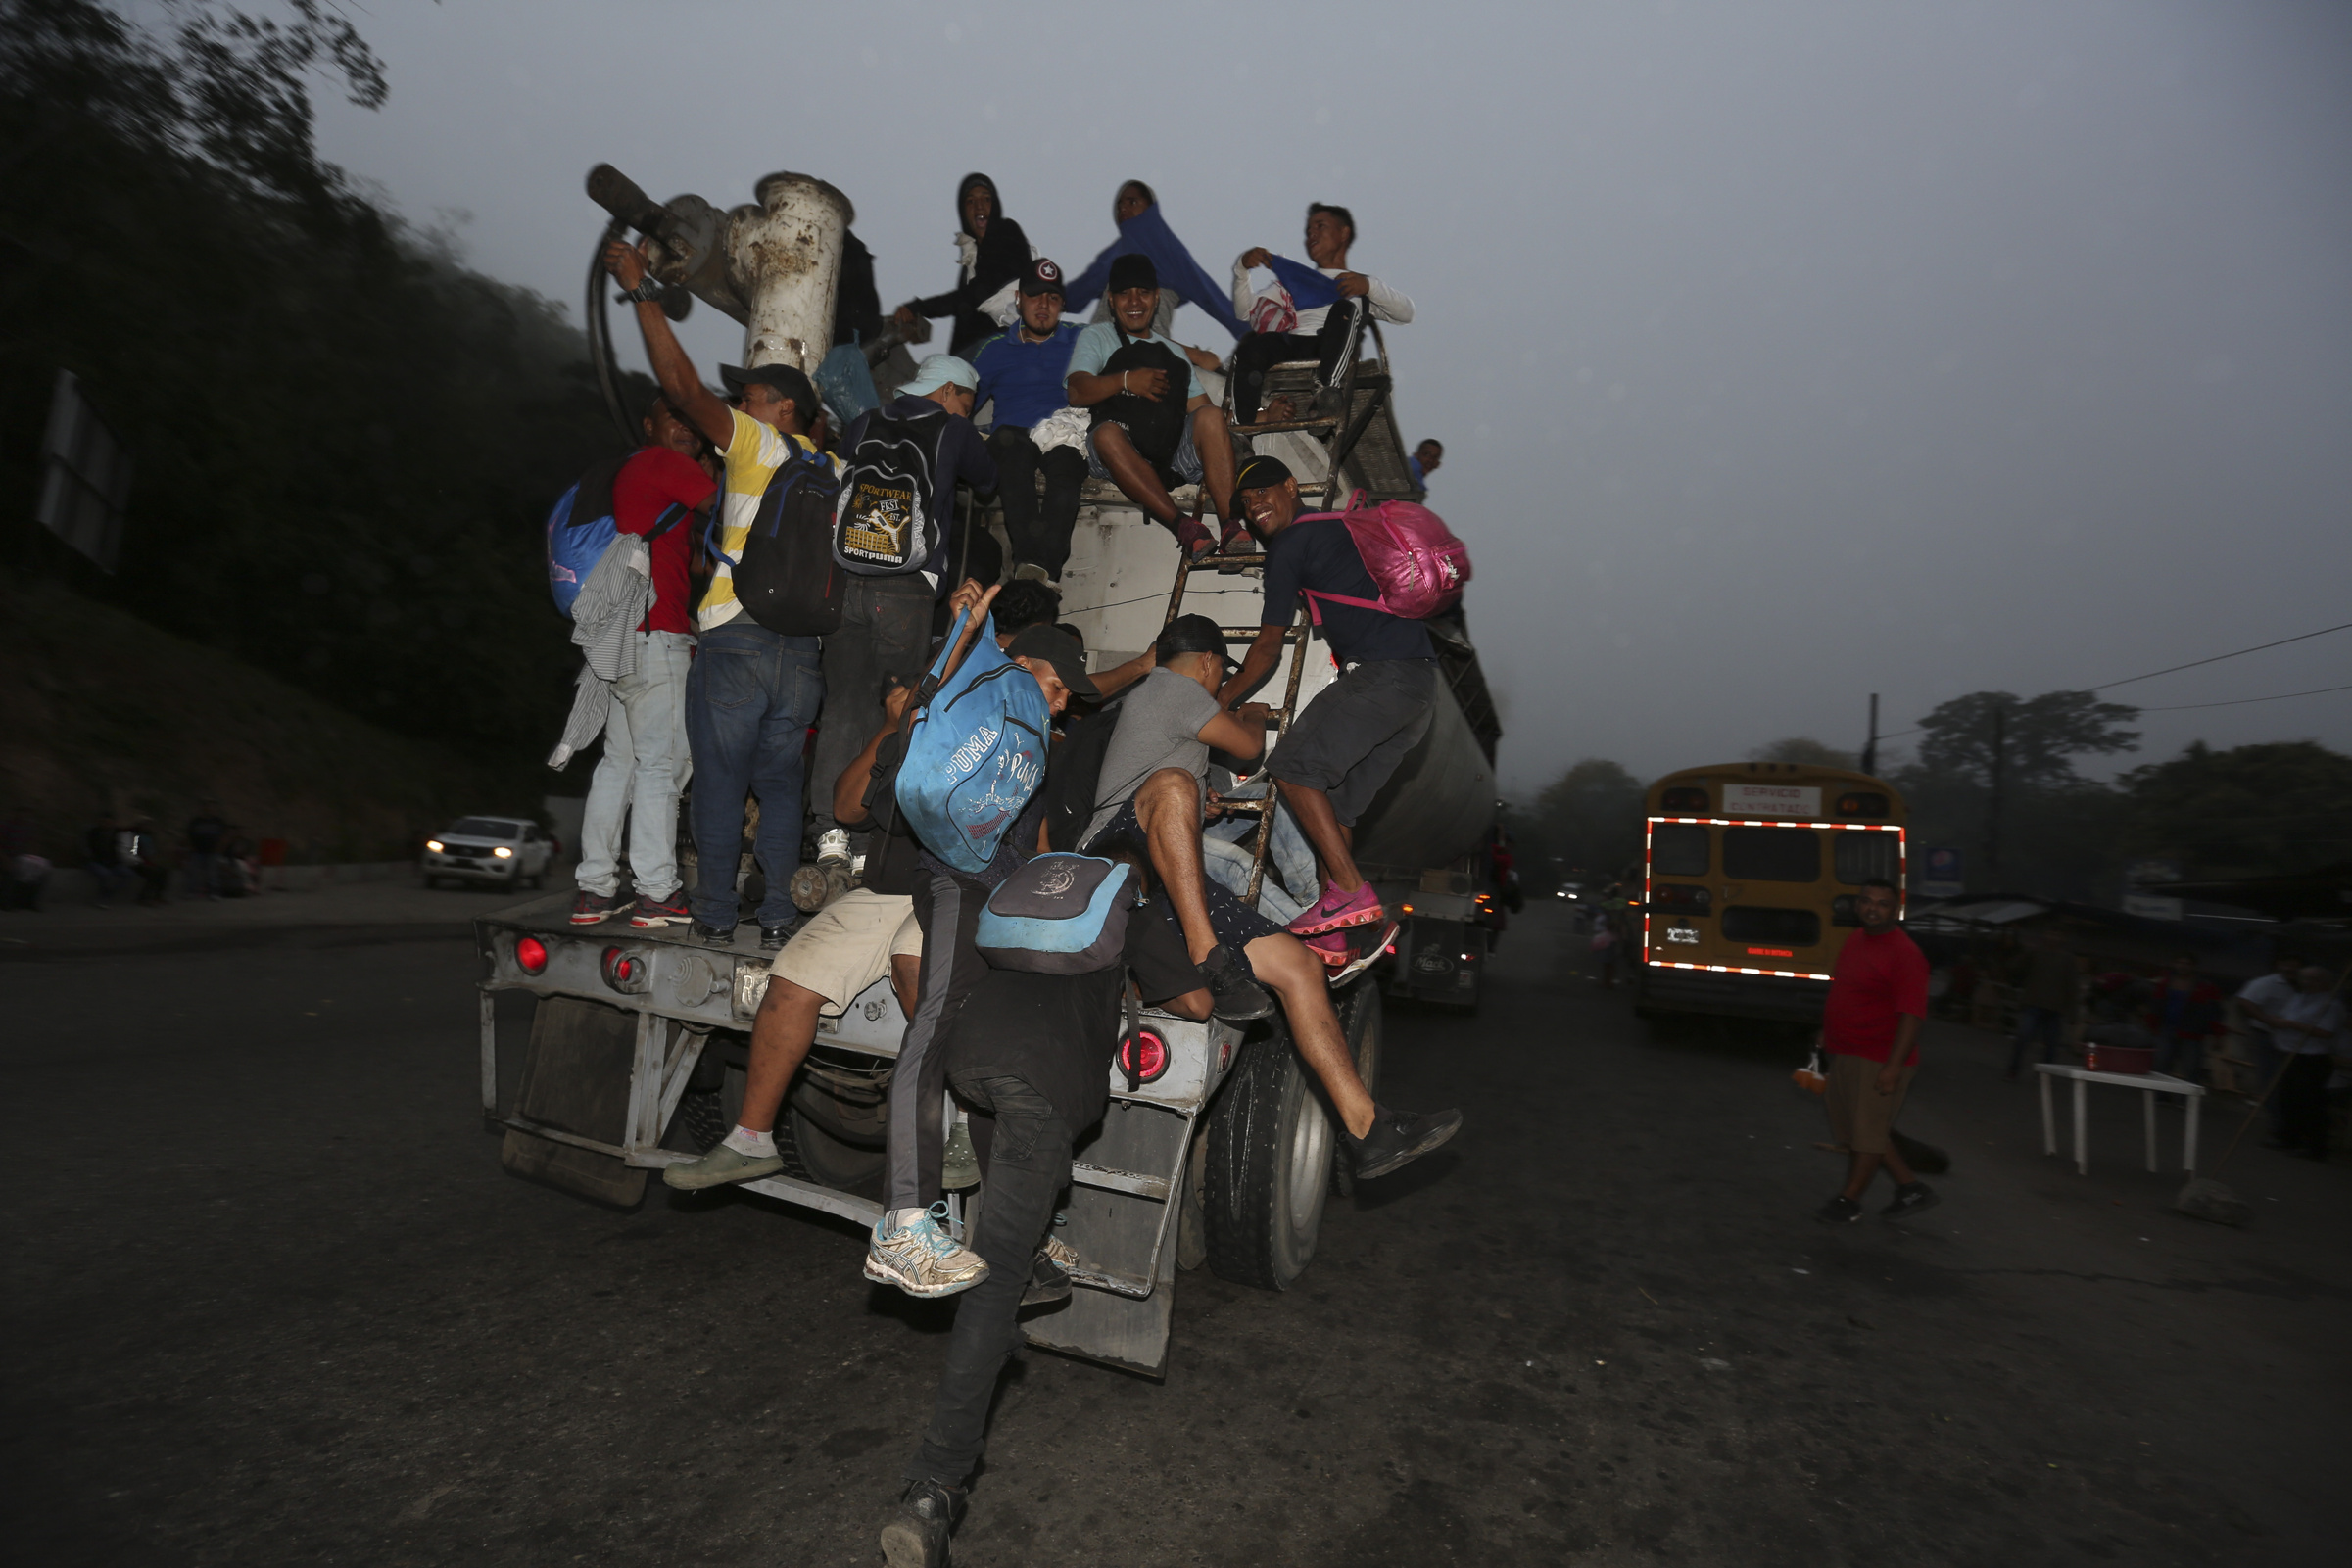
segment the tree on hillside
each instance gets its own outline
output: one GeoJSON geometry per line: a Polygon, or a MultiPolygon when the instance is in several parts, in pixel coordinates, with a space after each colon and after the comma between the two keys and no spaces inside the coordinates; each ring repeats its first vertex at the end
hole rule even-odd
{"type": "MultiPolygon", "coordinates": [[[[0,245],[0,286],[15,307],[0,345],[0,492],[35,495],[39,441],[57,372],[71,369],[136,460],[118,579],[83,585],[166,628],[241,655],[349,710],[410,734],[461,743],[483,758],[542,756],[561,719],[577,656],[546,596],[539,526],[552,499],[613,442],[576,332],[550,302],[480,276],[369,202],[314,151],[312,91],[322,80],[363,106],[382,102],[386,81],[373,54],[325,0],[292,0],[276,22],[217,6],[141,8],[153,30],[89,0],[0,0],[0,146],[9,149],[10,245],[0,245]]],[[[53,559],[37,539],[20,559],[53,559]]],[[[583,213],[584,254],[598,224],[583,213]]]]}
{"type": "Polygon", "coordinates": [[[1809,736],[1791,736],[1770,742],[1750,751],[1746,760],[1851,770],[1858,764],[1854,753],[1837,749],[1809,736]]]}
{"type": "Polygon", "coordinates": [[[1539,793],[1533,813],[1548,851],[1569,867],[1585,867],[1595,879],[1608,879],[1641,859],[1642,784],[1619,764],[1608,759],[1590,758],[1579,761],[1539,793]]]}
{"type": "Polygon", "coordinates": [[[2131,853],[2183,859],[2194,878],[2294,875],[2352,859],[2352,759],[2310,740],[2253,744],[2216,751],[2199,740],[2175,759],[2135,769],[2119,780],[2127,800],[2126,845],[2131,853]]]}

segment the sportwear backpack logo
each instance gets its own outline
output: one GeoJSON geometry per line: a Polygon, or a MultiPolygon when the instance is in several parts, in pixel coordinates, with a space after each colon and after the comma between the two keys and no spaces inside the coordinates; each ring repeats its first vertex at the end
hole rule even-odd
{"type": "Polygon", "coordinates": [[[718,547],[718,508],[705,529],[705,545],[713,559],[727,561],[738,600],[757,624],[782,636],[827,636],[839,631],[843,613],[845,575],[832,553],[833,519],[841,487],[830,461],[787,439],[792,455],[768,478],[739,557],[728,558],[718,547]]]}
{"type": "Polygon", "coordinates": [[[1467,549],[1435,513],[1412,501],[1392,500],[1368,507],[1360,506],[1365,495],[1360,489],[1352,496],[1346,512],[1306,514],[1296,521],[1337,516],[1345,523],[1358,552],[1379,593],[1377,601],[1307,589],[1311,618],[1319,626],[1322,623],[1317,599],[1381,611],[1403,619],[1423,620],[1457,604],[1472,573],[1467,549]]]}
{"type": "Polygon", "coordinates": [[[992,967],[1051,974],[1084,974],[1109,969],[1121,962],[1133,890],[1133,868],[1124,863],[1084,855],[1051,852],[1033,857],[1013,873],[989,897],[976,923],[976,947],[992,967]]]}
{"type": "Polygon", "coordinates": [[[832,547],[835,560],[851,572],[865,576],[897,575],[919,571],[938,544],[938,527],[933,512],[933,462],[947,411],[902,417],[879,407],[873,411],[845,466],[833,527],[832,547]]]}
{"type": "Polygon", "coordinates": [[[943,650],[923,683],[924,701],[909,730],[896,781],[897,805],[918,840],[947,866],[974,876],[986,869],[1042,780],[1051,711],[1037,681],[997,646],[992,617],[987,618],[972,650],[950,678],[941,675],[969,618],[969,611],[958,615],[943,650]]]}
{"type": "MultiPolygon", "coordinates": [[[[614,512],[613,486],[620,471],[635,452],[597,462],[555,501],[545,526],[545,552],[551,593],[558,612],[571,619],[577,594],[618,533],[614,512]]],[[[674,504],[664,510],[648,539],[658,538],[685,517],[685,508],[674,504]]]]}

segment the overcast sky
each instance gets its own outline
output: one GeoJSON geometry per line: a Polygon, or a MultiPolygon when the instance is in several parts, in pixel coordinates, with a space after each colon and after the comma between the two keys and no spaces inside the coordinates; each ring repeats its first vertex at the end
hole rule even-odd
{"type": "MultiPolygon", "coordinates": [[[[733,207],[774,168],[817,173],[850,194],[888,304],[952,283],[955,181],[984,169],[1034,245],[1075,268],[1111,241],[1115,185],[1142,176],[1212,276],[1256,243],[1294,255],[1309,199],[1352,206],[1362,230],[1353,262],[1414,297],[1416,320],[1391,333],[1406,435],[1447,441],[1431,502],[1472,547],[1471,626],[1505,713],[1504,783],[1524,792],[1582,756],[1612,756],[1643,775],[1732,758],[1790,734],[1856,746],[1873,689],[1893,731],[1961,691],[2084,687],[2352,619],[2352,7],[2328,3],[1446,5],[1252,6],[636,4],[382,0],[347,10],[388,64],[392,98],[379,113],[322,104],[322,150],[419,223],[452,225],[471,265],[561,300],[573,313],[601,216],[581,192],[586,168],[610,160],[660,199],[689,190],[733,207]]],[[[2352,631],[2111,692],[2152,708],[2352,684],[2352,631]]],[[[2352,693],[2146,715],[2142,761],[2185,745],[2308,737],[2352,750],[2352,693]]],[[[738,356],[740,331],[704,308],[685,332],[698,362],[738,356]]],[[[1187,310],[1176,335],[1224,352],[1225,336],[1187,310]]]]}

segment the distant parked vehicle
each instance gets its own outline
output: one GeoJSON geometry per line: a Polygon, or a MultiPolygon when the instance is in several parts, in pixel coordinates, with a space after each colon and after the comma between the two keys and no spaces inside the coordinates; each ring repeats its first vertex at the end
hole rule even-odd
{"type": "Polygon", "coordinates": [[[1560,885],[1556,890],[1556,898],[1571,902],[1582,902],[1584,889],[1580,883],[1566,882],[1560,885]]]}
{"type": "Polygon", "coordinates": [[[458,819],[440,834],[427,839],[421,867],[427,888],[444,881],[488,883],[511,887],[543,887],[548,867],[556,852],[553,838],[534,822],[522,819],[473,816],[458,819]]]}

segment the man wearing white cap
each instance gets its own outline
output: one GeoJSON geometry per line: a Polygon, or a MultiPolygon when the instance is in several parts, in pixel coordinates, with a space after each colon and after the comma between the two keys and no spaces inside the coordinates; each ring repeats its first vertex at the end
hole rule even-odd
{"type": "Polygon", "coordinates": [[[978,376],[972,365],[949,355],[927,356],[891,402],[851,420],[839,447],[843,462],[843,507],[836,532],[836,557],[848,574],[841,627],[824,640],[823,667],[826,700],[811,765],[811,814],[820,860],[850,858],[849,834],[834,819],[831,787],[882,722],[884,690],[891,676],[914,686],[929,663],[934,600],[955,589],[947,545],[959,481],[985,495],[997,487],[996,469],[972,419],[978,376]]]}

